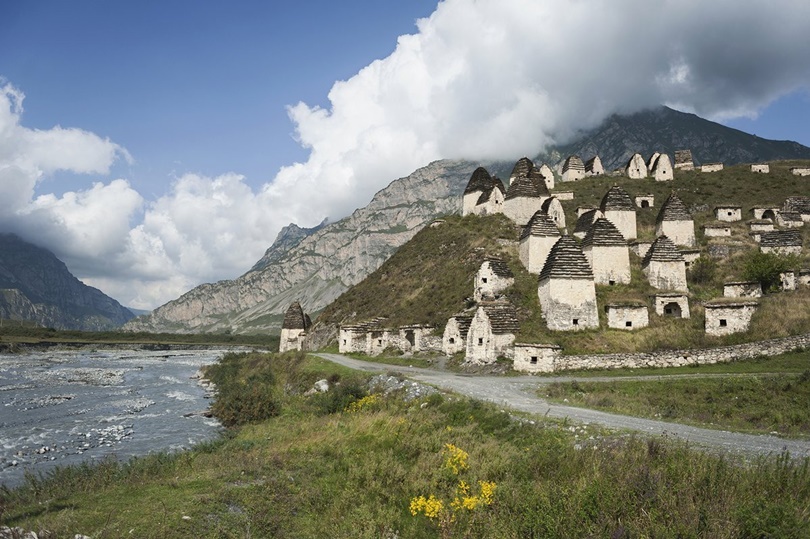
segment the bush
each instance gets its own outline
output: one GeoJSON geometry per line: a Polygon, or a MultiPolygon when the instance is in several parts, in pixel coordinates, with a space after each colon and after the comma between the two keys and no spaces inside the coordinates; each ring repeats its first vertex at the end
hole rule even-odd
{"type": "Polygon", "coordinates": [[[746,280],[755,281],[760,282],[764,292],[774,291],[779,289],[780,283],[780,273],[793,269],[798,265],[798,261],[795,256],[780,256],[773,253],[769,253],[755,252],[750,255],[745,263],[743,275],[746,280]]]}
{"type": "Polygon", "coordinates": [[[252,422],[261,421],[279,414],[280,407],[274,396],[272,385],[267,378],[263,379],[251,377],[246,383],[234,383],[218,388],[218,393],[212,407],[212,413],[226,426],[234,426],[252,422]]]}
{"type": "Polygon", "coordinates": [[[367,396],[368,392],[359,380],[348,380],[334,387],[327,392],[316,395],[315,402],[317,408],[324,414],[333,414],[345,410],[350,403],[357,401],[367,396]]]}
{"type": "Polygon", "coordinates": [[[262,420],[278,415],[281,406],[275,397],[275,384],[276,378],[272,370],[270,357],[264,354],[248,353],[228,353],[219,362],[206,368],[206,374],[217,387],[217,392],[211,411],[224,425],[229,427],[262,420]]]}

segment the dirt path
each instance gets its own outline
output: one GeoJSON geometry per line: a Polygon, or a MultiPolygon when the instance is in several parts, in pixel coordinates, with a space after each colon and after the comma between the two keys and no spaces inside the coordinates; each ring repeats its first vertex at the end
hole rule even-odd
{"type": "MultiPolygon", "coordinates": [[[[578,380],[587,381],[600,381],[594,378],[521,376],[517,377],[483,376],[438,371],[422,368],[395,366],[358,360],[338,354],[318,353],[318,357],[358,370],[370,372],[400,372],[412,379],[474,398],[488,401],[515,410],[556,418],[567,418],[575,422],[597,424],[613,429],[622,429],[636,431],[651,435],[683,440],[700,447],[732,454],[751,455],[777,454],[787,451],[794,457],[810,457],[810,441],[784,439],[766,435],[753,435],[700,428],[679,424],[620,415],[580,408],[552,404],[536,396],[536,390],[539,385],[553,382],[578,380]]],[[[637,377],[649,380],[657,377],[637,377]]],[[[612,381],[617,378],[603,378],[612,381]]],[[[689,377],[702,375],[684,375],[689,377]]]]}

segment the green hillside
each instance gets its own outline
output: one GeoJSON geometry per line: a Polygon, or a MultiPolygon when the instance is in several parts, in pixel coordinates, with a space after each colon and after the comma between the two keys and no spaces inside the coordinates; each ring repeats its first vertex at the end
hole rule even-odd
{"type": "Polygon", "coordinates": [[[323,311],[317,320],[317,325],[354,323],[376,317],[387,317],[389,325],[430,324],[443,328],[448,318],[468,306],[467,298],[471,298],[473,277],[486,256],[511,253],[512,249],[500,244],[517,242],[518,232],[509,219],[501,215],[482,218],[471,216],[463,218],[457,215],[447,217],[442,224],[425,228],[403,246],[378,269],[357,285],[349,289],[323,311]]]}
{"type": "MultiPolygon", "coordinates": [[[[569,232],[573,231],[578,206],[598,206],[603,195],[614,183],[623,186],[631,195],[651,194],[655,196],[654,208],[637,210],[638,232],[641,239],[653,239],[655,220],[661,203],[674,190],[694,214],[698,242],[705,262],[689,273],[692,318],[688,320],[661,319],[652,314],[650,327],[630,332],[608,329],[603,318],[602,329],[573,332],[555,332],[547,329],[541,315],[537,294],[537,276],[527,273],[517,257],[518,229],[504,216],[450,216],[439,226],[425,228],[401,248],[380,268],[328,306],[316,322],[320,326],[353,323],[380,316],[389,318],[385,325],[392,327],[415,323],[436,325],[439,334],[450,316],[473,305],[471,301],[474,274],[486,256],[499,256],[505,259],[515,275],[516,284],[505,293],[517,307],[521,326],[517,341],[561,344],[567,353],[633,351],[711,346],[810,332],[810,291],[805,289],[794,292],[769,294],[762,298],[750,332],[722,337],[708,337],[704,334],[702,301],[722,296],[722,282],[744,279],[758,246],[749,236],[745,221],[751,218],[748,212],[753,205],[781,205],[787,196],[810,194],[810,180],[792,175],[788,169],[799,162],[771,163],[771,174],[752,174],[748,165],[733,166],[716,173],[678,172],[674,181],[632,180],[625,177],[602,177],[557,185],[556,191],[574,191],[574,200],[563,201],[569,232]],[[702,225],[713,220],[713,206],[725,203],[742,205],[744,213],[742,222],[731,223],[734,235],[730,238],[712,238],[712,244],[730,244],[730,257],[718,259],[705,256],[708,243],[702,232],[702,225]]],[[[640,271],[641,260],[631,253],[632,284],[597,287],[599,307],[610,301],[646,300],[653,291],[640,271]]],[[[807,247],[802,257],[783,258],[780,262],[794,269],[810,267],[807,247]]],[[[805,246],[810,246],[810,226],[802,230],[805,246]]]]}

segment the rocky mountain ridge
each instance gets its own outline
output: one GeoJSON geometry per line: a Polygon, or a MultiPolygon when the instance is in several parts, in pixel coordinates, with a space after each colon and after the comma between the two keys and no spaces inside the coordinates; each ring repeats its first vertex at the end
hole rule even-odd
{"type": "Polygon", "coordinates": [[[325,219],[322,223],[312,228],[302,228],[294,223],[282,228],[279,232],[273,244],[266,251],[260,260],[252,267],[250,271],[258,271],[279,261],[283,258],[284,254],[296,246],[305,238],[313,234],[325,226],[329,219],[325,219]]]}
{"type": "Polygon", "coordinates": [[[584,133],[568,144],[562,145],[538,157],[542,161],[544,157],[549,163],[561,166],[563,160],[569,155],[575,154],[584,159],[599,155],[606,172],[623,167],[634,153],[640,153],[645,160],[655,151],[666,153],[672,157],[677,149],[690,149],[695,165],[718,162],[728,165],[790,159],[807,159],[810,155],[810,148],[791,141],[778,141],[765,139],[703,119],[694,114],[677,111],[666,106],[627,115],[614,115],[605,120],[599,128],[584,133]]]}
{"type": "Polygon", "coordinates": [[[4,319],[33,321],[43,326],[59,329],[104,330],[118,327],[134,317],[130,311],[97,289],[86,285],[71,274],[65,265],[49,251],[31,244],[12,234],[0,234],[0,318],[4,319]]]}
{"type": "Polygon", "coordinates": [[[268,251],[263,260],[275,259],[270,263],[259,262],[247,273],[236,279],[200,285],[179,298],[160,307],[147,316],[137,318],[126,325],[125,329],[135,331],[215,332],[226,331],[278,331],[283,313],[292,301],[300,300],[307,313],[318,312],[351,286],[359,282],[384,262],[396,249],[437,216],[458,212],[460,208],[460,195],[472,171],[477,165],[469,162],[444,160],[432,163],[403,178],[396,180],[375,195],[369,205],[355,211],[352,215],[309,234],[302,234],[303,229],[291,226],[268,251]],[[289,235],[302,237],[300,242],[291,248],[289,235]]]}
{"type": "MultiPolygon", "coordinates": [[[[507,179],[514,162],[487,163],[443,160],[435,162],[393,182],[376,194],[368,206],[357,210],[350,216],[312,231],[291,225],[280,232],[275,242],[251,270],[237,279],[201,285],[143,317],[136,318],[124,327],[130,330],[189,332],[205,331],[278,332],[284,312],[291,302],[298,300],[309,314],[316,314],[349,287],[359,282],[382,264],[400,246],[436,217],[459,212],[461,194],[473,170],[483,163],[492,174],[507,179]]],[[[612,116],[599,128],[584,134],[574,142],[550,150],[534,157],[536,163],[548,162],[553,167],[561,164],[567,155],[576,153],[585,158],[599,154],[607,171],[622,166],[633,153],[639,152],[646,158],[654,151],[664,151],[672,155],[676,149],[691,148],[696,162],[722,162],[729,164],[780,159],[810,158],[810,148],[791,142],[765,140],[686,113],[662,107],[626,116],[612,116]]]]}

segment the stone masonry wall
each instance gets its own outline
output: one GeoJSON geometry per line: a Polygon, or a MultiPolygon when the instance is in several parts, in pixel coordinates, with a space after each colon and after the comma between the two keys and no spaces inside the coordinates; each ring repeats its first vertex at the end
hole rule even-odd
{"type": "Polygon", "coordinates": [[[772,356],[792,351],[798,348],[810,348],[810,334],[802,335],[764,341],[706,349],[664,351],[652,353],[624,353],[597,355],[575,355],[565,356],[561,354],[554,358],[553,371],[616,368],[667,367],[697,364],[712,364],[752,358],[760,356],[772,356]]]}

